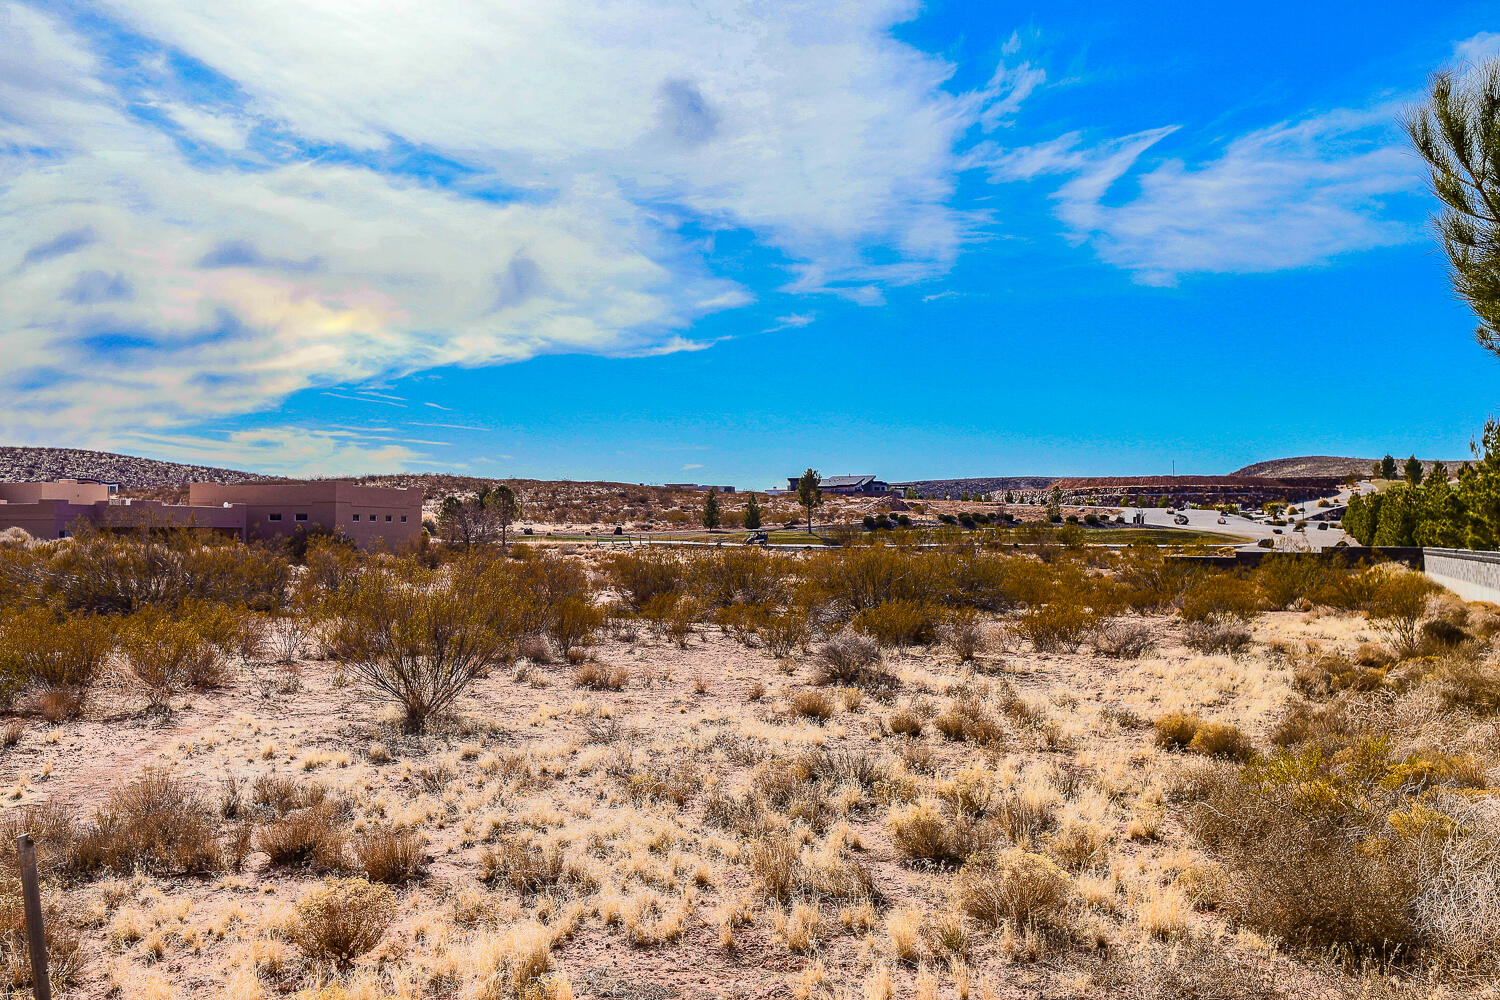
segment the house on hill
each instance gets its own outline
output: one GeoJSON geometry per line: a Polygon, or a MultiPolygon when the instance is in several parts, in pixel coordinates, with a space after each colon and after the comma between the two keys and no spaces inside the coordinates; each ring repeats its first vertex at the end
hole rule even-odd
{"type": "MultiPolygon", "coordinates": [[[[874,496],[890,494],[891,490],[890,483],[876,479],[873,475],[845,475],[825,477],[820,480],[819,486],[823,493],[838,495],[874,496]]],[[[788,478],[788,492],[796,492],[801,476],[788,478]]]]}

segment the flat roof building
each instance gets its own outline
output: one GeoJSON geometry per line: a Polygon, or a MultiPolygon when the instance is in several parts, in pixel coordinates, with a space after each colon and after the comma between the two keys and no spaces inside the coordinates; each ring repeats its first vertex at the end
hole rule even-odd
{"type": "Polygon", "coordinates": [[[321,528],[343,534],[360,548],[400,549],[415,543],[421,537],[422,489],[361,486],[341,480],[302,482],[233,484],[191,483],[188,504],[168,504],[157,501],[110,498],[108,484],[59,480],[39,483],[0,483],[0,531],[14,526],[37,538],[63,538],[81,522],[104,530],[123,531],[162,528],[203,530],[247,540],[275,539],[303,529],[321,528]]]}

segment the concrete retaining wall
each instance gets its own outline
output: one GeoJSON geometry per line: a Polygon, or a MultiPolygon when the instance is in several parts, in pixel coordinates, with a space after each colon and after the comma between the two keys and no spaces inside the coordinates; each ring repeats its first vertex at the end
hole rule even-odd
{"type": "Polygon", "coordinates": [[[1465,600],[1490,602],[1500,604],[1500,552],[1492,552],[1435,548],[1424,548],[1424,571],[1434,581],[1452,591],[1465,600]]]}

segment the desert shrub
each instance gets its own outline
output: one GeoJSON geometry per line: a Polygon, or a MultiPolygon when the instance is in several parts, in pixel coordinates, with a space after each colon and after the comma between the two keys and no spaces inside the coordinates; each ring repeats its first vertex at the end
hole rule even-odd
{"type": "Polygon", "coordinates": [[[655,625],[662,635],[672,640],[681,648],[685,648],[692,633],[692,625],[702,617],[704,610],[703,605],[695,597],[674,591],[662,594],[649,601],[641,610],[641,617],[655,625]]]}
{"type": "Polygon", "coordinates": [[[1464,708],[1486,716],[1500,713],[1500,667],[1492,660],[1481,660],[1463,656],[1450,656],[1439,660],[1428,675],[1428,679],[1435,684],[1444,704],[1451,708],[1464,708]]]}
{"type": "Polygon", "coordinates": [[[611,665],[598,662],[584,662],[575,669],[573,679],[576,686],[596,690],[610,690],[617,691],[623,689],[629,678],[628,667],[611,665]]]}
{"type": "Polygon", "coordinates": [[[378,943],[395,915],[396,901],[393,891],[383,885],[374,885],[362,878],[340,878],[330,880],[306,893],[296,904],[295,919],[288,936],[310,959],[330,964],[339,969],[346,969],[378,943]]]}
{"type": "Polygon", "coordinates": [[[1304,600],[1311,601],[1329,586],[1338,574],[1346,574],[1347,570],[1331,565],[1315,555],[1303,553],[1279,553],[1263,560],[1250,576],[1266,602],[1273,609],[1284,610],[1304,600]]]}
{"type": "Polygon", "coordinates": [[[301,586],[319,594],[333,594],[353,581],[360,569],[360,558],[356,547],[344,537],[330,533],[306,536],[299,540],[295,532],[287,541],[289,552],[293,559],[306,564],[301,586]]]}
{"type": "Polygon", "coordinates": [[[1358,665],[1377,669],[1386,667],[1396,661],[1395,655],[1385,647],[1375,643],[1366,643],[1360,644],[1355,653],[1354,660],[1358,665]]]}
{"type": "Polygon", "coordinates": [[[272,865],[290,867],[308,867],[318,870],[338,871],[344,867],[347,833],[335,809],[327,802],[289,811],[261,825],[256,832],[256,846],[267,854],[272,865]]]}
{"type": "Polygon", "coordinates": [[[755,548],[734,548],[695,553],[690,560],[689,571],[692,589],[711,606],[722,608],[737,604],[768,605],[780,604],[787,596],[787,565],[783,558],[755,548]]]}
{"type": "Polygon", "coordinates": [[[327,786],[321,782],[267,772],[258,776],[251,786],[252,803],[262,812],[277,816],[299,809],[325,805],[334,806],[334,800],[327,786]]]}
{"type": "Polygon", "coordinates": [[[837,711],[834,699],[826,691],[805,689],[794,692],[789,698],[789,703],[794,712],[801,716],[822,722],[832,717],[837,711]]]}
{"type": "Polygon", "coordinates": [[[1386,636],[1399,656],[1412,656],[1418,652],[1420,643],[1420,623],[1426,611],[1428,600],[1437,588],[1425,575],[1414,571],[1402,570],[1382,572],[1376,576],[1377,582],[1367,606],[1367,615],[1374,628],[1386,636]]]}
{"type": "Polygon", "coordinates": [[[1149,626],[1143,622],[1137,622],[1118,617],[1101,623],[1091,632],[1090,641],[1096,653],[1107,657],[1133,659],[1141,657],[1155,648],[1156,640],[1149,626]]]}
{"type": "Polygon", "coordinates": [[[189,618],[181,618],[160,609],[151,608],[137,614],[123,624],[120,635],[120,647],[128,664],[131,676],[146,696],[152,708],[168,708],[172,696],[187,687],[214,687],[226,682],[228,668],[224,650],[206,635],[199,621],[189,618]]]}
{"type": "Polygon", "coordinates": [[[529,635],[520,639],[517,644],[517,655],[540,665],[549,665],[555,662],[556,656],[551,638],[544,635],[529,635]]]}
{"type": "Polygon", "coordinates": [[[971,742],[979,744],[999,744],[1006,739],[1005,728],[985,707],[976,695],[968,694],[951,700],[944,711],[934,718],[934,726],[949,740],[971,742]]]}
{"type": "Polygon", "coordinates": [[[759,896],[783,904],[795,898],[836,900],[840,901],[869,900],[875,896],[873,878],[865,866],[845,859],[836,852],[825,850],[805,858],[798,841],[784,831],[773,831],[755,837],[741,855],[750,871],[759,896]]]}
{"type": "Polygon", "coordinates": [[[1213,572],[1204,574],[1190,584],[1183,595],[1181,613],[1183,618],[1190,622],[1223,622],[1233,620],[1252,621],[1260,611],[1262,598],[1255,581],[1229,573],[1213,572]]]}
{"type": "Polygon", "coordinates": [[[689,567],[680,553],[666,548],[653,547],[629,552],[611,554],[605,562],[604,568],[611,585],[634,610],[640,611],[661,598],[681,591],[687,580],[689,567]]]}
{"type": "Polygon", "coordinates": [[[50,688],[89,688],[98,676],[102,663],[115,644],[108,620],[95,616],[58,617],[45,608],[33,606],[20,608],[0,619],[0,697],[7,702],[22,688],[35,684],[50,688]]]}
{"type": "Polygon", "coordinates": [[[388,570],[368,571],[333,599],[334,616],[328,641],[362,682],[401,705],[407,730],[420,730],[431,715],[447,708],[479,676],[504,659],[519,637],[499,625],[508,592],[473,590],[472,580],[457,573],[426,580],[419,576],[403,578],[388,570]]]}
{"type": "Polygon", "coordinates": [[[888,819],[891,840],[896,849],[910,859],[944,865],[960,864],[995,841],[1001,833],[994,824],[958,813],[938,802],[924,800],[894,808],[888,819]]]}
{"type": "Polygon", "coordinates": [[[800,602],[784,607],[771,604],[753,604],[737,605],[721,610],[720,620],[731,632],[747,642],[753,639],[774,656],[788,656],[798,649],[805,647],[812,637],[813,629],[808,607],[800,602]]]}
{"type": "Polygon", "coordinates": [[[1474,639],[1462,626],[1444,618],[1434,618],[1421,624],[1419,632],[1418,645],[1419,649],[1435,653],[1445,652],[1474,639]]]}
{"type": "Polygon", "coordinates": [[[125,875],[138,868],[159,875],[202,874],[222,869],[224,861],[217,839],[213,808],[193,787],[165,770],[147,769],[138,779],[112,792],[104,805],[96,810],[91,822],[80,830],[72,846],[70,867],[82,873],[110,872],[125,875]]]}
{"type": "Polygon", "coordinates": [[[352,847],[359,869],[373,882],[396,885],[408,883],[422,877],[426,866],[426,841],[420,834],[408,829],[377,828],[354,837],[352,847]]]}
{"type": "Polygon", "coordinates": [[[1239,656],[1251,646],[1253,640],[1251,631],[1243,625],[1233,622],[1192,622],[1183,629],[1183,642],[1187,647],[1201,653],[1239,656]]]}
{"type": "Polygon", "coordinates": [[[923,720],[921,716],[907,709],[898,709],[890,714],[887,718],[887,727],[893,734],[910,737],[919,737],[922,733],[924,726],[923,720]]]}
{"type": "Polygon", "coordinates": [[[967,861],[954,880],[954,895],[957,906],[975,919],[994,924],[1007,921],[1014,925],[1054,926],[1062,923],[1069,902],[1071,883],[1066,873],[1052,861],[1040,855],[1013,849],[998,853],[986,852],[967,861]]]}
{"type": "Polygon", "coordinates": [[[1239,728],[1229,723],[1207,722],[1199,726],[1186,747],[1189,751],[1213,757],[1240,759],[1250,755],[1251,748],[1245,736],[1239,728]]]}
{"type": "Polygon", "coordinates": [[[939,631],[940,637],[946,647],[963,662],[971,662],[983,647],[983,635],[979,615],[970,608],[959,607],[948,612],[939,631]]]}
{"type": "Polygon", "coordinates": [[[775,832],[756,838],[745,850],[743,856],[761,896],[784,904],[798,892],[802,884],[802,871],[800,846],[783,832],[775,832]]]}
{"type": "Polygon", "coordinates": [[[941,616],[938,608],[928,601],[896,599],[862,609],[854,617],[852,623],[853,628],[870,636],[882,647],[901,647],[931,644],[936,638],[941,616]]]}
{"type": "MultiPolygon", "coordinates": [[[[12,996],[32,995],[33,978],[29,952],[29,932],[19,878],[7,877],[0,884],[0,983],[9,988],[12,996]]],[[[53,989],[64,995],[71,995],[86,962],[81,938],[74,925],[78,917],[66,910],[67,900],[44,896],[42,902],[44,937],[48,958],[48,980],[53,989]]]]}
{"type": "Polygon", "coordinates": [[[1079,871],[1099,868],[1107,859],[1107,833],[1099,824],[1083,821],[1073,821],[1067,823],[1050,838],[1049,849],[1066,868],[1079,871]]]}
{"type": "Polygon", "coordinates": [[[545,848],[517,839],[505,837],[492,846],[486,846],[479,855],[480,878],[487,883],[504,885],[519,895],[530,896],[552,888],[564,879],[567,867],[560,849],[554,845],[545,848]]]}
{"type": "Polygon", "coordinates": [[[568,596],[559,600],[551,607],[549,632],[560,650],[566,654],[576,648],[591,645],[596,632],[605,624],[606,612],[587,597],[568,596]]]}
{"type": "Polygon", "coordinates": [[[1157,719],[1154,723],[1156,745],[1162,749],[1179,750],[1186,748],[1204,724],[1197,716],[1184,713],[1170,713],[1157,719]]]}
{"type": "Polygon", "coordinates": [[[813,651],[813,683],[820,685],[841,685],[885,689],[893,689],[899,683],[893,675],[882,669],[880,651],[875,640],[864,634],[846,631],[819,645],[813,651]]]}
{"type": "Polygon", "coordinates": [[[1459,761],[1392,757],[1388,741],[1363,738],[1338,755],[1326,756],[1315,746],[1296,753],[1283,750],[1210,781],[1189,814],[1189,828],[1226,870],[1225,907],[1230,915],[1262,933],[1274,934],[1296,945],[1391,957],[1436,943],[1424,937],[1416,903],[1440,866],[1443,843],[1468,834],[1457,821],[1433,805],[1444,801],[1433,797],[1434,782],[1473,781],[1459,761]]]}
{"type": "Polygon", "coordinates": [[[1076,652],[1088,634],[1100,620],[1100,613],[1082,604],[1069,601],[1054,601],[1040,606],[1032,606],[1016,621],[1015,628],[1018,634],[1030,641],[1038,651],[1050,652],[1055,651],[1076,652]]]}

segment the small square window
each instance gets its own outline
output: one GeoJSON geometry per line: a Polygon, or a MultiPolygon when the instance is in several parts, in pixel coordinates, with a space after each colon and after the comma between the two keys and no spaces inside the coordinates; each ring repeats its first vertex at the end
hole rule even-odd
{"type": "Polygon", "coordinates": [[[402,523],[406,523],[407,521],[407,515],[403,515],[399,517],[402,523]]]}
{"type": "Polygon", "coordinates": [[[294,515],[296,521],[300,522],[304,522],[308,520],[308,513],[297,513],[294,515]]]}
{"type": "Polygon", "coordinates": [[[392,515],[385,515],[385,521],[387,522],[391,522],[392,520],[392,515]]]}
{"type": "Polygon", "coordinates": [[[278,522],[282,520],[282,514],[278,513],[272,513],[267,515],[269,521],[278,522]]]}
{"type": "Polygon", "coordinates": [[[352,520],[356,522],[360,521],[360,515],[356,513],[352,515],[352,520]]]}

